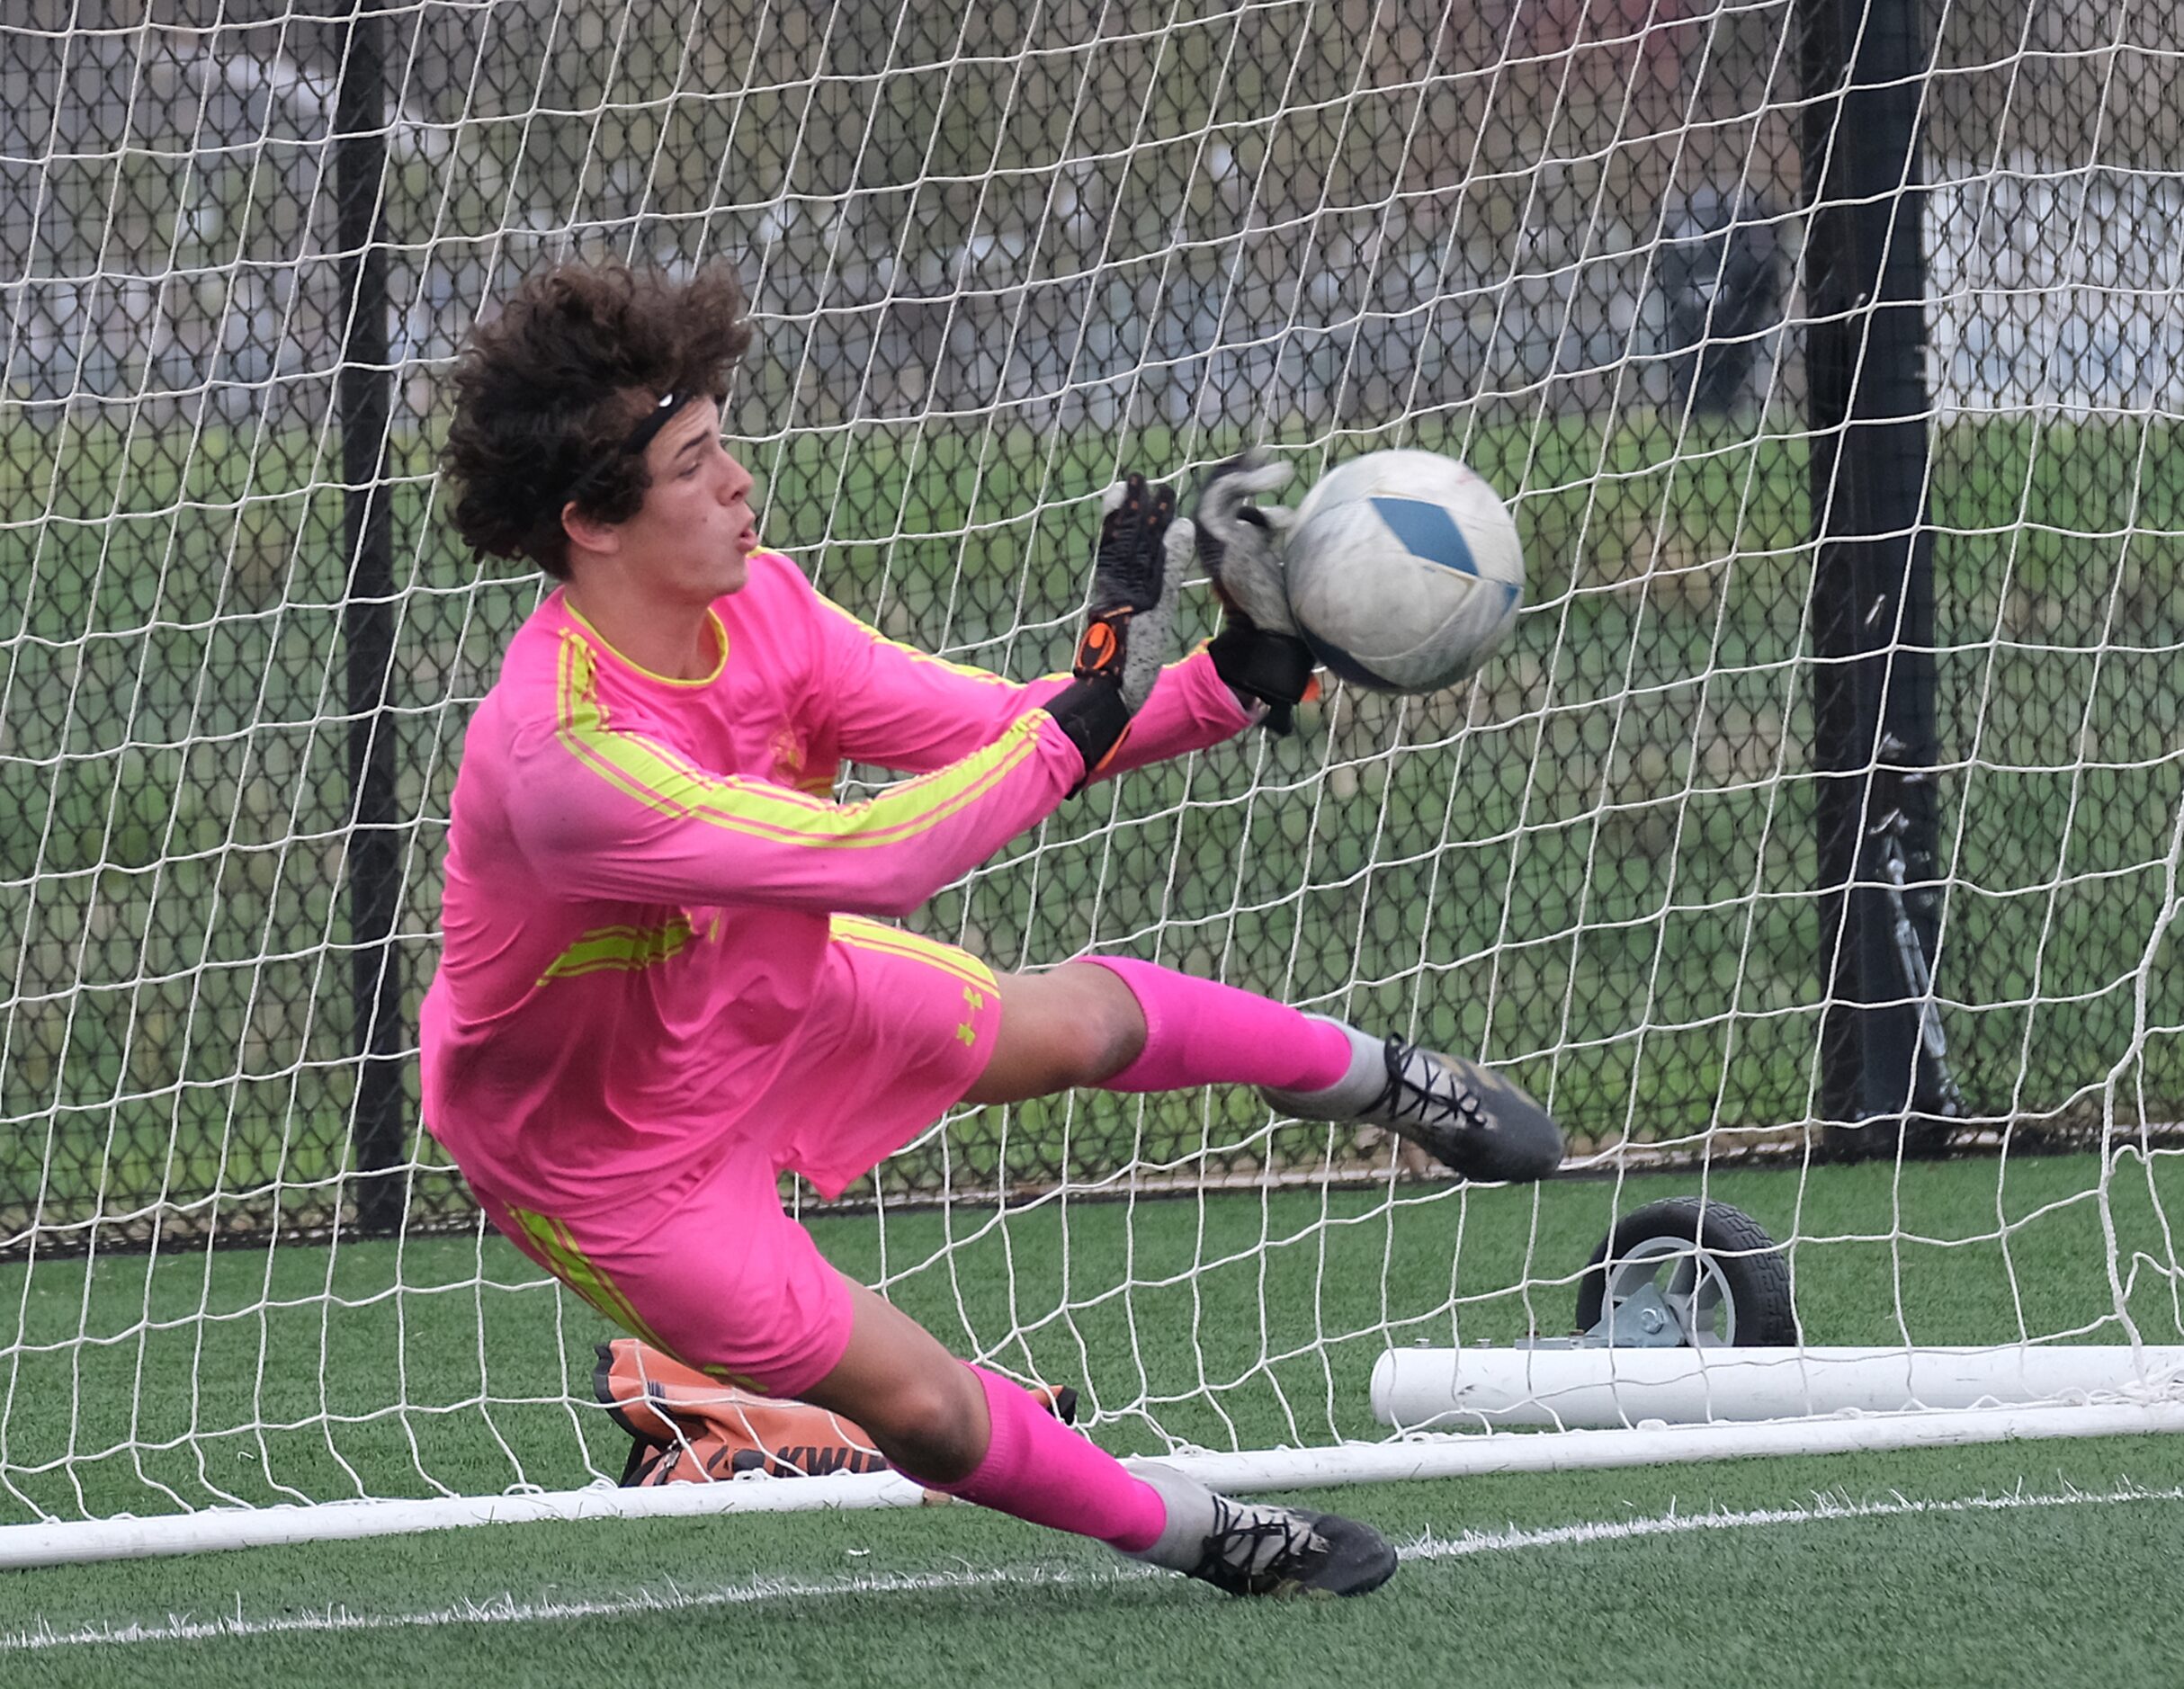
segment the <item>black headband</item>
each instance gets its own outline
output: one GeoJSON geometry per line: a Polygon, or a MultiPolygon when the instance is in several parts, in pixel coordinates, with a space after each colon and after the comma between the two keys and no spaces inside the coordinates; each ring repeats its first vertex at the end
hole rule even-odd
{"type": "Polygon", "coordinates": [[[696,396],[690,394],[677,394],[672,391],[663,395],[655,406],[640,419],[624,441],[622,450],[627,455],[641,455],[667,423],[696,396]]]}
{"type": "Polygon", "coordinates": [[[640,457],[668,422],[698,396],[694,394],[678,394],[671,391],[663,395],[634,424],[614,456],[595,460],[572,482],[563,498],[581,505],[594,483],[599,480],[621,456],[640,457]]]}

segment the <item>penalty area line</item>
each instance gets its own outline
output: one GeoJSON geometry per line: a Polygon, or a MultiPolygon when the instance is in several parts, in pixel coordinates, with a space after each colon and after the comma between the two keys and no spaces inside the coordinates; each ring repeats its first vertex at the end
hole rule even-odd
{"type": "MultiPolygon", "coordinates": [[[[382,1631],[461,1625],[529,1624],[740,1607],[774,1602],[873,1595],[955,1592],[994,1587],[1088,1587],[1140,1582],[1167,1576],[1150,1568],[1124,1565],[1099,1570],[1058,1565],[858,1575],[819,1579],[753,1578],[711,1589],[644,1588],[622,1595],[572,1601],[518,1600],[512,1595],[405,1613],[359,1613],[343,1606],[253,1619],[241,1610],[212,1618],[175,1613],[161,1621],[85,1626],[64,1631],[44,1624],[0,1634],[0,1655],[80,1647],[103,1647],[318,1633],[382,1631]]],[[[2184,1502],[2184,1486],[2154,1490],[2126,1482],[2109,1489],[2029,1494],[2021,1490],[1952,1499],[1922,1499],[1896,1494],[1867,1503],[1822,1494],[1805,1506],[1742,1510],[1674,1511],[1642,1518],[1426,1535],[1398,1549],[1401,1560],[1428,1563],[1478,1555],[1651,1539],[1700,1533],[1861,1520],[2016,1512],[2078,1506],[2184,1502]]]]}

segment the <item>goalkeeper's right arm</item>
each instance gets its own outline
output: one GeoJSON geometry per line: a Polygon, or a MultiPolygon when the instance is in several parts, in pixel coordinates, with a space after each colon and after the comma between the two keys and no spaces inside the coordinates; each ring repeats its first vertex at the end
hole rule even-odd
{"type": "Polygon", "coordinates": [[[1072,739],[1043,711],[1028,712],[972,755],[856,804],[837,804],[759,779],[713,773],[647,735],[610,727],[579,702],[567,721],[520,728],[492,779],[515,846],[543,884],[573,897],[696,905],[756,903],[818,911],[899,916],[917,907],[1053,811],[1084,780],[1084,758],[1072,739]]]}

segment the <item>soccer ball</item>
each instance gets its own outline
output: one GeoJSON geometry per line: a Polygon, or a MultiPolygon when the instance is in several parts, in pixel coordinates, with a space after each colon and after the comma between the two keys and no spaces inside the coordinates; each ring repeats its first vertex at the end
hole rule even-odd
{"type": "Polygon", "coordinates": [[[1386,450],[1355,459],[1321,478],[1301,504],[1284,545],[1287,592],[1299,629],[1319,662],[1348,682],[1383,693],[1428,693],[1455,684],[1475,672],[1514,625],[1524,581],[1520,545],[1511,514],[1482,479],[1458,460],[1420,450],[1386,450]]]}

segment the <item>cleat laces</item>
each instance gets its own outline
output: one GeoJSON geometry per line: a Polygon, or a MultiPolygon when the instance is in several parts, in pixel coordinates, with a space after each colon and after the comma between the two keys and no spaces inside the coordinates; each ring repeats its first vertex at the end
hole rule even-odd
{"type": "Polygon", "coordinates": [[[1396,1127],[1428,1132],[1445,1130],[1483,1132],[1490,1129],[1482,1103],[1475,1093],[1459,1082],[1453,1066],[1437,1060],[1392,1035],[1383,1046],[1388,1083],[1366,1113],[1366,1117],[1396,1127]]]}
{"type": "Polygon", "coordinates": [[[1283,1508],[1232,1506],[1226,1498],[1214,1496],[1214,1524],[1204,1538],[1201,1559],[1189,1574],[1233,1594],[1263,1595],[1310,1575],[1315,1562],[1328,1554],[1329,1542],[1304,1517],[1283,1508]]]}

